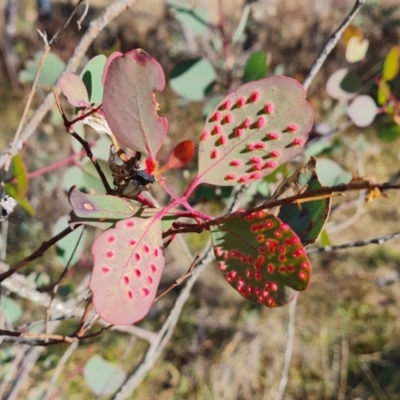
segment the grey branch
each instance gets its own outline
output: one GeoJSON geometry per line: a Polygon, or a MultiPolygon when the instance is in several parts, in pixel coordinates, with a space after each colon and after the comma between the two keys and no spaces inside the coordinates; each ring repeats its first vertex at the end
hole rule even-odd
{"type": "Polygon", "coordinates": [[[361,247],[366,246],[372,244],[376,244],[381,245],[387,241],[400,236],[400,231],[388,235],[371,239],[352,242],[340,245],[330,246],[318,247],[306,249],[308,254],[313,253],[329,252],[339,250],[348,249],[356,247],[361,247]]]}
{"type": "Polygon", "coordinates": [[[306,91],[308,89],[317,73],[318,73],[325,61],[328,56],[335,47],[340,39],[344,31],[350,24],[366,0],[357,0],[353,8],[348,15],[342,22],[338,28],[335,32],[329,39],[318,55],[310,70],[305,79],[303,85],[306,91]]]}
{"type": "MultiPolygon", "coordinates": [[[[82,58],[94,40],[98,35],[109,23],[123,12],[134,4],[138,0],[121,0],[112,3],[98,18],[91,22],[87,31],[76,48],[66,67],[64,72],[75,72],[82,58]]],[[[54,95],[50,92],[41,104],[36,110],[31,118],[23,129],[19,139],[12,151],[11,150],[11,146],[0,155],[0,169],[4,166],[7,161],[8,157],[13,155],[21,149],[24,143],[28,141],[30,137],[35,131],[38,125],[43,119],[46,114],[54,104],[54,95]]]]}

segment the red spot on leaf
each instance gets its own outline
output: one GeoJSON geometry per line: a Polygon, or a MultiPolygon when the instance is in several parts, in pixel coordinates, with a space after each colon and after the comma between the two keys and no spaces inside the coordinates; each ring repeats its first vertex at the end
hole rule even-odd
{"type": "Polygon", "coordinates": [[[257,102],[260,98],[261,97],[261,93],[259,91],[255,91],[251,94],[250,99],[252,103],[257,102]]]}
{"type": "Polygon", "coordinates": [[[126,274],[123,278],[123,280],[125,284],[125,285],[129,285],[130,281],[130,279],[126,274]]]}
{"type": "Polygon", "coordinates": [[[209,132],[205,130],[206,131],[203,131],[200,137],[200,141],[205,141],[207,140],[209,136],[209,132]]]}
{"type": "Polygon", "coordinates": [[[249,178],[252,179],[259,179],[261,178],[261,174],[259,172],[255,172],[251,174],[250,174],[249,178]]]}
{"type": "Polygon", "coordinates": [[[293,133],[297,132],[298,130],[298,126],[295,124],[289,124],[286,129],[288,132],[293,133]]]}
{"type": "Polygon", "coordinates": [[[264,164],[264,168],[274,168],[276,167],[276,163],[273,161],[268,161],[264,164]]]}
{"type": "Polygon", "coordinates": [[[134,295],[133,297],[133,293],[130,289],[127,293],[128,297],[131,299],[133,299],[134,295]]]}
{"type": "MultiPolygon", "coordinates": [[[[295,268],[294,265],[290,264],[287,266],[287,271],[289,272],[293,272],[295,268]]],[[[285,256],[280,256],[283,257],[285,256]]]]}
{"type": "Polygon", "coordinates": [[[156,250],[155,248],[153,253],[155,257],[158,257],[159,255],[159,249],[156,248],[156,250]]]}
{"type": "Polygon", "coordinates": [[[143,245],[143,250],[145,253],[149,253],[150,249],[148,245],[144,244],[146,245],[143,245]]]}
{"type": "Polygon", "coordinates": [[[146,278],[147,282],[151,285],[153,283],[153,279],[149,274],[146,278]]]}
{"type": "Polygon", "coordinates": [[[245,128],[249,128],[251,125],[251,120],[248,118],[247,118],[243,121],[242,126],[245,128]]]}
{"type": "Polygon", "coordinates": [[[134,260],[138,262],[139,260],[140,262],[141,257],[139,253],[134,253],[134,260]]]}
{"type": "Polygon", "coordinates": [[[282,265],[280,266],[279,266],[278,270],[280,273],[284,273],[286,271],[286,267],[282,265]]]}
{"type": "Polygon", "coordinates": [[[303,139],[299,138],[295,138],[292,143],[294,144],[292,145],[302,145],[303,143],[303,139]]]}
{"type": "Polygon", "coordinates": [[[269,264],[267,268],[268,273],[272,274],[275,270],[275,267],[271,264],[269,264]]]}
{"type": "Polygon", "coordinates": [[[301,280],[306,280],[306,274],[302,271],[300,271],[298,275],[301,280]]]}
{"type": "Polygon", "coordinates": [[[247,269],[246,273],[246,277],[248,278],[252,278],[253,275],[253,271],[249,269],[247,269]]]}
{"type": "Polygon", "coordinates": [[[227,99],[229,100],[226,100],[224,104],[222,106],[223,109],[228,110],[229,110],[232,104],[231,100],[227,99]]]}
{"type": "Polygon", "coordinates": [[[265,236],[261,234],[256,236],[258,237],[256,238],[257,242],[262,243],[260,242],[264,242],[265,238],[265,236]]]}
{"type": "Polygon", "coordinates": [[[277,150],[272,150],[272,152],[271,150],[269,154],[270,156],[271,157],[276,158],[280,156],[280,152],[277,150]]]}
{"type": "Polygon", "coordinates": [[[264,107],[264,111],[269,114],[272,114],[274,110],[274,106],[273,103],[267,103],[264,107]]]}
{"type": "Polygon", "coordinates": [[[218,151],[215,149],[213,149],[210,154],[210,158],[212,159],[216,159],[218,156],[218,151]]]}
{"type": "Polygon", "coordinates": [[[262,161],[261,157],[257,156],[254,156],[250,158],[250,162],[253,164],[260,164],[262,161]]]}
{"type": "Polygon", "coordinates": [[[221,145],[225,145],[227,142],[227,137],[225,135],[221,135],[218,140],[219,144],[221,145]]]}
{"type": "Polygon", "coordinates": [[[215,121],[219,121],[221,118],[221,113],[218,111],[216,111],[212,117],[212,120],[215,121]]]}
{"type": "Polygon", "coordinates": [[[246,104],[246,100],[242,97],[240,98],[236,101],[236,103],[237,107],[241,108],[242,107],[246,104]]]}
{"type": "Polygon", "coordinates": [[[263,150],[265,148],[265,144],[261,142],[257,142],[257,144],[256,142],[254,146],[255,148],[255,149],[259,150],[263,150]]]}
{"type": "Polygon", "coordinates": [[[115,242],[116,238],[115,239],[115,235],[111,235],[107,238],[107,242],[111,244],[115,242]]]}
{"type": "MultiPolygon", "coordinates": [[[[273,227],[273,223],[270,221],[266,221],[265,223],[265,227],[268,229],[272,228],[273,227]]],[[[268,244],[269,240],[268,242],[267,240],[267,246],[268,244]]]]}
{"type": "Polygon", "coordinates": [[[105,254],[106,258],[110,259],[113,258],[114,254],[114,252],[110,250],[111,251],[107,251],[105,254]]]}
{"type": "Polygon", "coordinates": [[[257,128],[259,128],[259,129],[263,127],[264,125],[265,127],[266,122],[267,122],[265,118],[263,117],[259,117],[256,123],[257,128]]]}
{"type": "Polygon", "coordinates": [[[245,131],[243,128],[237,128],[235,131],[235,135],[238,137],[240,137],[244,135],[245,131]]]}
{"type": "Polygon", "coordinates": [[[157,268],[153,263],[150,267],[150,269],[152,273],[156,273],[157,269],[157,268]]]}
{"type": "Polygon", "coordinates": [[[229,165],[234,167],[238,166],[242,165],[241,164],[240,160],[232,160],[229,165]]]}
{"type": "Polygon", "coordinates": [[[230,123],[233,121],[233,117],[232,114],[226,114],[224,117],[223,122],[226,123],[230,123]]]}
{"type": "Polygon", "coordinates": [[[150,294],[150,290],[147,288],[143,288],[142,291],[144,297],[146,297],[150,294]]]}
{"type": "Polygon", "coordinates": [[[102,268],[101,266],[101,271],[105,274],[109,273],[110,272],[110,268],[106,267],[108,266],[103,266],[102,268]]]}
{"type": "Polygon", "coordinates": [[[213,134],[220,134],[222,131],[222,129],[220,125],[215,125],[213,129],[213,134]]]}
{"type": "Polygon", "coordinates": [[[240,183],[245,183],[249,181],[249,178],[246,176],[242,176],[239,180],[240,183]]]}
{"type": "Polygon", "coordinates": [[[227,175],[226,173],[225,180],[234,180],[236,179],[236,175],[232,173],[228,173],[227,175]]]}
{"type": "Polygon", "coordinates": [[[304,262],[302,263],[301,264],[301,268],[305,269],[309,269],[310,265],[308,263],[304,262]]]}
{"type": "Polygon", "coordinates": [[[131,246],[137,245],[136,244],[136,240],[132,239],[129,239],[128,241],[128,245],[131,246]]]}
{"type": "Polygon", "coordinates": [[[225,263],[223,262],[218,262],[218,268],[219,268],[221,272],[224,272],[225,271],[227,267],[225,263]]]}
{"type": "Polygon", "coordinates": [[[271,132],[267,134],[267,138],[271,140],[275,140],[279,139],[279,134],[275,132],[271,132]]]}
{"type": "Polygon", "coordinates": [[[134,221],[130,220],[126,222],[126,226],[127,228],[131,228],[135,226],[135,225],[134,221]]]}
{"type": "Polygon", "coordinates": [[[140,269],[136,268],[137,269],[134,269],[135,274],[139,279],[142,275],[142,271],[140,269]]]}

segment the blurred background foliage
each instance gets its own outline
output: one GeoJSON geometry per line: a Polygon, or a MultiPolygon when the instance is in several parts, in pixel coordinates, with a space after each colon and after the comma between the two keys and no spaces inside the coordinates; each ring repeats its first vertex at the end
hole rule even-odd
{"type": "MultiPolygon", "coordinates": [[[[141,47],[159,61],[165,71],[168,85],[157,97],[161,114],[169,117],[169,135],[159,157],[165,162],[172,148],[181,140],[198,138],[205,116],[225,93],[248,81],[282,73],[302,81],[317,53],[354,4],[349,0],[295,0],[223,1],[225,40],[221,33],[217,0],[169,1],[149,0],[139,3],[110,24],[95,40],[82,67],[95,55],[141,47]]],[[[400,282],[400,253],[397,239],[380,246],[311,255],[313,274],[311,288],[298,296],[294,350],[285,399],[394,399],[400,397],[400,282]]],[[[247,195],[259,202],[271,195],[279,183],[312,155],[317,156],[320,179],[327,186],[349,181],[352,176],[366,176],[379,182],[398,182],[400,149],[400,71],[400,10],[396,0],[368,1],[316,78],[307,95],[315,110],[315,124],[303,156],[258,184],[250,186],[247,195]]],[[[268,309],[245,302],[224,280],[213,264],[199,278],[168,346],[132,398],[139,399],[274,399],[280,379],[287,340],[288,307],[268,309]]],[[[94,171],[63,129],[60,117],[55,109],[48,114],[13,164],[14,181],[9,181],[9,192],[17,194],[21,205],[10,217],[6,263],[13,264],[30,254],[40,243],[67,226],[65,216],[70,210],[66,194],[70,185],[101,191],[100,181],[94,183],[94,171]],[[57,168],[48,173],[40,173],[40,169],[53,165],[57,168]]],[[[13,138],[44,44],[35,29],[42,29],[50,38],[73,8],[69,1],[39,2],[19,0],[13,14],[6,17],[6,3],[0,5],[3,22],[0,70],[0,146],[4,149],[13,138]]],[[[110,331],[79,344],[62,371],[52,398],[80,399],[110,396],[140,359],[148,343],[130,336],[110,331]]],[[[335,199],[333,211],[319,244],[332,245],[376,237],[400,230],[398,193],[366,203],[362,192],[335,199]]],[[[72,24],[54,45],[41,75],[34,106],[38,106],[68,60],[88,24],[110,2],[99,0],[91,4],[81,32],[72,24]]],[[[34,286],[45,292],[58,277],[67,262],[81,232],[77,232],[22,270],[34,286]]],[[[25,380],[22,398],[41,399],[68,344],[47,347],[25,380]]],[[[45,309],[3,291],[1,303],[4,327],[33,330],[45,316],[45,309]]],[[[77,284],[91,269],[90,245],[95,232],[86,230],[56,297],[63,301],[74,297],[77,284]]],[[[204,186],[197,190],[191,202],[206,212],[221,212],[231,193],[231,189],[204,186]]],[[[179,247],[170,246],[161,289],[168,286],[186,271],[191,261],[182,261],[179,247]]],[[[165,319],[179,286],[157,303],[140,326],[155,331],[165,319]]],[[[0,375],[5,383],[18,362],[19,346],[4,342],[0,345],[0,375]]],[[[180,194],[197,170],[195,160],[183,171],[169,171],[168,184],[180,194]]],[[[89,141],[97,142],[94,148],[106,171],[109,145],[106,139],[81,128],[89,141]]],[[[192,252],[203,250],[208,234],[186,236],[192,252]]],[[[152,191],[161,203],[165,200],[154,185],[152,191]]],[[[79,321],[74,320],[61,324],[60,331],[79,321]]]]}

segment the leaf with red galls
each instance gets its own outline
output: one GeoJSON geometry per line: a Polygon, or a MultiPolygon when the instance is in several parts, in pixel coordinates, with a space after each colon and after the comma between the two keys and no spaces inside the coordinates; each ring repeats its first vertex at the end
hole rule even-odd
{"type": "Polygon", "coordinates": [[[136,49],[124,54],[115,53],[110,56],[111,60],[106,63],[104,74],[103,110],[107,122],[118,141],[122,145],[142,153],[146,157],[155,160],[156,155],[164,141],[167,132],[168,124],[166,117],[159,117],[157,113],[157,104],[154,92],[163,90],[165,85],[165,79],[163,71],[157,61],[141,49],[136,49]]]}
{"type": "Polygon", "coordinates": [[[207,183],[215,185],[230,186],[248,183],[262,178],[268,175],[281,165],[300,153],[308,137],[308,133],[312,126],[313,114],[310,104],[306,101],[304,88],[300,83],[291,78],[280,76],[275,76],[248,83],[238,89],[221,100],[207,118],[205,127],[200,137],[198,183],[207,183]],[[252,162],[256,157],[259,162],[252,162]]]}
{"type": "Polygon", "coordinates": [[[137,218],[131,218],[117,222],[115,228],[107,230],[100,235],[93,244],[92,251],[94,258],[94,265],[90,281],[90,288],[93,294],[93,302],[96,312],[108,323],[116,325],[127,325],[132,324],[142,319],[147,315],[154,299],[165,263],[161,233],[161,224],[158,218],[141,219],[137,218]]]}
{"type": "Polygon", "coordinates": [[[69,103],[75,107],[81,108],[85,108],[90,107],[89,97],[87,91],[86,87],[84,83],[80,77],[72,73],[68,72],[62,75],[59,80],[60,87],[64,95],[67,99],[69,103]]]}
{"type": "Polygon", "coordinates": [[[217,226],[211,226],[214,251],[218,266],[230,285],[246,299],[254,303],[258,302],[268,307],[277,307],[288,303],[293,299],[296,291],[302,291],[307,288],[311,277],[311,266],[304,248],[301,244],[299,237],[284,223],[278,218],[264,211],[260,211],[247,216],[227,221],[217,226]]]}

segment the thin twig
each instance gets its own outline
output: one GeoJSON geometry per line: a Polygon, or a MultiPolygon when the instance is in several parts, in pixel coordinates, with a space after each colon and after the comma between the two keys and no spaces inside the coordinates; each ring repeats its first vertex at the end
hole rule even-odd
{"type": "Polygon", "coordinates": [[[52,393],[59,378],[63,369],[72,353],[78,348],[79,344],[79,342],[74,342],[69,345],[69,346],[61,358],[53,374],[48,388],[46,394],[43,400],[47,400],[51,398],[52,393]]]}
{"type": "Polygon", "coordinates": [[[188,233],[199,233],[205,230],[209,229],[209,227],[223,223],[227,221],[241,217],[242,218],[254,213],[264,210],[284,205],[293,204],[297,204],[314,201],[319,199],[339,193],[362,190],[366,189],[371,190],[377,188],[383,192],[386,190],[400,190],[400,185],[393,185],[388,183],[378,184],[374,184],[366,180],[357,180],[346,184],[342,184],[330,187],[325,187],[310,191],[302,191],[295,195],[276,200],[268,201],[260,205],[245,211],[241,210],[235,213],[225,214],[222,216],[191,227],[178,228],[176,229],[172,228],[163,233],[163,239],[173,234],[188,233]]]}
{"type": "Polygon", "coordinates": [[[331,246],[317,247],[307,249],[307,254],[314,253],[329,252],[357,247],[361,247],[366,246],[372,244],[376,244],[381,245],[387,241],[400,236],[400,231],[398,231],[387,235],[371,239],[357,241],[344,244],[340,245],[331,246]]]}
{"type": "Polygon", "coordinates": [[[314,78],[321,68],[325,61],[328,56],[335,47],[340,39],[344,31],[350,24],[366,0],[357,0],[353,8],[348,15],[342,22],[336,31],[329,39],[318,55],[305,79],[303,83],[304,87],[307,91],[314,78]]]}
{"type": "Polygon", "coordinates": [[[298,295],[296,293],[295,297],[289,306],[289,312],[288,333],[283,368],[277,392],[274,400],[282,400],[284,393],[288,380],[289,372],[293,350],[294,344],[295,328],[295,324],[296,308],[298,295]]]}
{"type": "Polygon", "coordinates": [[[68,235],[73,231],[69,226],[62,231],[47,241],[44,241],[39,247],[39,248],[32,253],[13,267],[12,267],[7,271],[1,274],[0,275],[0,282],[3,282],[7,278],[27,265],[32,261],[42,256],[44,252],[57,242],[68,235]]]}
{"type": "Polygon", "coordinates": [[[17,144],[20,139],[23,127],[24,127],[26,120],[32,101],[37,89],[38,81],[47,57],[50,51],[51,46],[58,37],[65,29],[68,26],[74,15],[80,2],[80,1],[74,8],[69,17],[62,27],[54,34],[52,38],[48,41],[45,33],[38,31],[39,35],[43,38],[44,44],[44,50],[42,55],[37,69],[35,75],[30,92],[29,92],[27,100],[25,104],[23,112],[20,120],[12,143],[10,152],[4,168],[7,172],[10,166],[12,157],[17,151],[17,144]]]}
{"type": "Polygon", "coordinates": [[[61,274],[55,284],[53,288],[51,298],[48,306],[46,310],[45,331],[46,335],[48,333],[49,323],[51,312],[51,307],[56,294],[58,290],[59,286],[60,283],[67,273],[71,264],[72,260],[81,241],[84,232],[86,227],[83,227],[81,231],[81,232],[67,263],[61,274]]]}
{"type": "MultiPolygon", "coordinates": [[[[102,30],[113,20],[123,12],[137,2],[137,0],[119,0],[121,1],[116,1],[109,5],[100,16],[91,22],[88,29],[77,46],[64,71],[65,72],[73,72],[77,69],[82,58],[86,53],[91,44],[102,30]]],[[[30,136],[34,133],[38,125],[43,119],[46,114],[54,104],[54,98],[51,92],[45,98],[41,104],[36,110],[31,118],[25,126],[22,131],[19,139],[15,146],[10,147],[3,152],[0,156],[0,168],[4,166],[10,156],[12,156],[22,148],[23,143],[29,140],[30,136]]]]}
{"type": "Polygon", "coordinates": [[[155,298],[152,303],[154,303],[168,293],[174,288],[179,285],[191,275],[195,266],[200,258],[200,252],[195,258],[191,264],[187,272],[179,278],[165,290],[162,292],[157,296],[155,298]]]}

